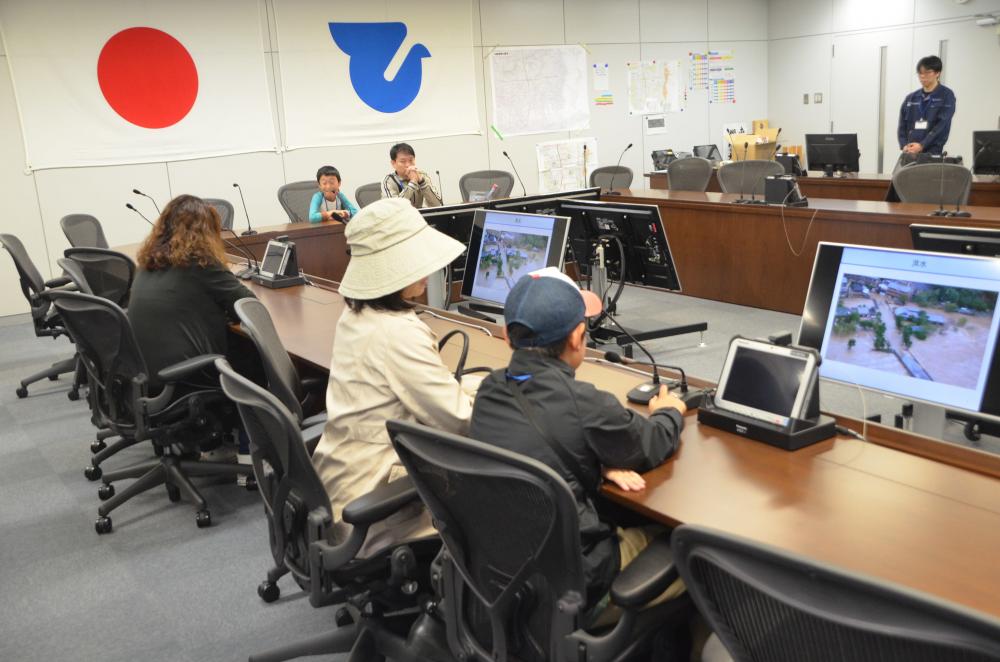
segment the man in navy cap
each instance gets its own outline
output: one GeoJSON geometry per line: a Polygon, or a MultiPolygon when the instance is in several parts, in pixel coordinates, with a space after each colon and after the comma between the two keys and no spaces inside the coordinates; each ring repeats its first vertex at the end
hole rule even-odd
{"type": "MultiPolygon", "coordinates": [[[[594,293],[580,290],[572,280],[552,267],[522,277],[508,293],[504,310],[508,342],[514,350],[509,367],[492,372],[480,385],[474,405],[469,434],[472,438],[526,455],[550,466],[567,482],[576,499],[588,594],[587,605],[593,615],[606,603],[608,590],[615,575],[645,547],[656,532],[652,527],[623,529],[602,518],[595,506],[602,476],[626,490],[642,490],[646,484],[637,473],[653,469],[676,451],[686,409],[682,401],[669,393],[665,386],[649,403],[648,419],[623,406],[615,396],[575,379],[575,370],[582,364],[586,353],[585,318],[601,312],[601,301],[594,293]]],[[[683,589],[679,581],[667,591],[675,595],[683,589]]]]}

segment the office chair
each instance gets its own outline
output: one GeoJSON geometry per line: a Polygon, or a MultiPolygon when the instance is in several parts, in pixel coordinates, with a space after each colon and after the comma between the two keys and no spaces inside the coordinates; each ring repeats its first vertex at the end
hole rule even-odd
{"type": "Polygon", "coordinates": [[[63,217],[60,221],[61,229],[72,247],[85,247],[108,248],[108,244],[101,225],[97,218],[88,214],[70,214],[63,217]]]}
{"type": "Polygon", "coordinates": [[[282,344],[266,307],[256,298],[244,298],[236,302],[235,311],[240,320],[242,330],[247,334],[256,347],[264,368],[268,390],[277,397],[293,416],[302,429],[324,424],[327,418],[325,410],[307,417],[303,412],[314,411],[322,406],[327,381],[319,379],[302,379],[282,344]]]}
{"type": "Polygon", "coordinates": [[[674,160],[667,167],[667,174],[668,186],[669,190],[703,192],[707,189],[713,170],[711,162],[705,158],[695,157],[674,160]]]}
{"type": "Polygon", "coordinates": [[[691,604],[685,595],[641,611],[642,607],[665,591],[677,577],[666,539],[656,539],[615,579],[610,591],[612,601],[624,610],[621,618],[611,630],[598,635],[584,631],[592,619],[585,605],[586,590],[576,501],[569,487],[551,468],[533,459],[493,446],[412,423],[390,420],[387,425],[394,448],[435,522],[444,544],[442,603],[449,645],[456,659],[481,661],[587,661],[618,660],[645,650],[654,634],[687,610],[691,604]]]}
{"type": "Polygon", "coordinates": [[[188,382],[199,377],[206,368],[212,367],[218,355],[204,355],[185,360],[151,375],[148,370],[124,311],[113,302],[93,295],[69,292],[47,292],[47,296],[58,311],[76,344],[91,386],[91,402],[116,435],[135,443],[149,439],[161,453],[159,457],[106,474],[97,466],[89,466],[84,473],[89,480],[103,480],[97,494],[104,503],[99,507],[95,530],[100,534],[112,532],[112,521],[108,514],[133,497],[159,485],[165,485],[169,500],[176,502],[184,495],[196,504],[196,525],[203,527],[211,525],[211,516],[205,501],[188,476],[243,475],[250,473],[250,466],[188,459],[199,452],[216,448],[234,421],[227,410],[232,408],[218,388],[191,386],[188,382]],[[135,482],[117,494],[114,483],[127,478],[137,478],[135,482]],[[162,382],[162,389],[154,395],[151,391],[151,382],[162,382]]]}
{"type": "Polygon", "coordinates": [[[673,531],[672,544],[677,567],[699,610],[736,662],[755,660],[829,662],[848,660],[855,662],[917,662],[1000,661],[1000,622],[976,613],[909,590],[833,568],[819,562],[710,529],[686,525],[673,531]]]}
{"type": "MultiPolygon", "coordinates": [[[[56,261],[65,275],[70,278],[78,291],[107,299],[123,308],[127,307],[136,266],[128,256],[108,249],[90,248],[69,248],[64,253],[65,257],[56,261]]],[[[91,443],[92,465],[97,467],[106,459],[124,448],[136,444],[137,440],[121,439],[108,449],[106,439],[116,436],[108,421],[103,419],[100,408],[88,397],[93,423],[97,429],[95,441],[91,443]]],[[[78,358],[74,387],[78,388],[88,379],[86,370],[78,358]]],[[[96,392],[88,389],[88,394],[96,392]]]]}
{"type": "Polygon", "coordinates": [[[514,177],[511,173],[499,170],[483,170],[463,174],[458,182],[463,202],[471,201],[472,194],[476,193],[479,202],[487,198],[491,200],[509,198],[515,182],[514,177]],[[494,184],[499,188],[490,193],[494,184]]]}
{"type": "Polygon", "coordinates": [[[763,195],[766,177],[784,174],[784,167],[778,162],[771,160],[741,160],[741,161],[725,163],[719,167],[717,176],[722,193],[736,193],[749,196],[763,195]]]}
{"type": "Polygon", "coordinates": [[[342,519],[354,527],[345,542],[333,542],[330,501],[306,451],[299,427],[293,416],[276,396],[235,372],[223,358],[216,361],[222,389],[237,406],[250,440],[252,461],[268,521],[270,546],[275,565],[257,590],[261,598],[272,603],[281,595],[276,581],[287,572],[308,595],[313,607],[346,603],[335,619],[340,627],[302,642],[250,657],[251,662],[276,662],[302,656],[351,652],[350,660],[382,659],[384,655],[396,660],[444,659],[442,655],[427,647],[434,642],[428,635],[432,621],[418,606],[430,599],[431,588],[429,568],[441,545],[437,539],[395,545],[368,558],[356,558],[371,525],[420,500],[409,480],[399,479],[346,505],[342,519]],[[410,627],[422,618],[423,626],[410,627]]]}
{"type": "Polygon", "coordinates": [[[381,198],[381,192],[382,190],[381,183],[370,183],[360,186],[355,193],[355,200],[359,208],[362,208],[381,198]]]}
{"type": "Polygon", "coordinates": [[[609,190],[612,185],[617,189],[630,187],[633,180],[633,171],[629,168],[625,166],[607,166],[597,168],[590,173],[589,184],[592,187],[598,186],[604,191],[609,190]]]}
{"type": "Polygon", "coordinates": [[[967,204],[971,190],[972,176],[971,172],[963,166],[948,163],[932,164],[917,164],[900,167],[892,176],[892,185],[902,202],[909,203],[943,204],[947,207],[967,204]]]}
{"type": "Polygon", "coordinates": [[[315,180],[303,180],[282,185],[278,190],[277,195],[280,203],[292,223],[309,222],[309,210],[312,197],[319,189],[315,180]]]}
{"type": "Polygon", "coordinates": [[[226,200],[222,199],[208,198],[202,200],[207,204],[215,208],[220,217],[222,229],[232,231],[233,227],[235,212],[233,204],[226,200]]]}
{"type": "MultiPolygon", "coordinates": [[[[22,243],[16,236],[8,234],[0,234],[0,242],[10,255],[17,271],[22,292],[29,306],[36,337],[50,337],[54,339],[62,335],[68,335],[61,319],[50,303],[43,294],[54,289],[65,287],[71,284],[71,279],[65,276],[45,281],[25,250],[22,243]]],[[[76,372],[76,356],[55,363],[47,369],[21,380],[16,392],[17,398],[25,398],[28,394],[27,388],[30,384],[46,379],[54,382],[61,375],[76,372]]],[[[75,384],[68,394],[69,400],[77,400],[80,396],[75,384]]]]}

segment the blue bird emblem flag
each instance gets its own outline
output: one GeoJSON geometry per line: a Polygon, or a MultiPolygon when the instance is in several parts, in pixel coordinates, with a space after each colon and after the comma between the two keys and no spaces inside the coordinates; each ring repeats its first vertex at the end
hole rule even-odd
{"type": "Polygon", "coordinates": [[[340,23],[330,22],[329,27],[331,35],[337,47],[349,57],[349,73],[352,86],[362,101],[374,110],[387,114],[396,113],[408,107],[416,98],[420,91],[423,75],[422,60],[432,55],[424,44],[417,43],[411,47],[396,75],[390,80],[386,78],[387,68],[402,45],[407,33],[407,26],[401,22],[390,22],[372,23],[350,22],[340,23]]]}

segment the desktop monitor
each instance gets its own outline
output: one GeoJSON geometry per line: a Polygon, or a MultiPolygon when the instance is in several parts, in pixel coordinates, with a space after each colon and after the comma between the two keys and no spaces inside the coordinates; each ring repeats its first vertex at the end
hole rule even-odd
{"type": "Polygon", "coordinates": [[[805,134],[808,170],[820,170],[831,176],[833,172],[859,172],[859,154],[857,134],[805,134]]]}
{"type": "Polygon", "coordinates": [[[973,173],[979,175],[989,175],[1000,176],[1000,130],[995,131],[973,131],[973,173]]]}
{"type": "MultiPolygon", "coordinates": [[[[477,210],[483,209],[487,203],[480,202],[421,209],[420,212],[427,223],[439,231],[461,242],[468,248],[469,240],[472,231],[474,215],[477,210]]],[[[455,258],[451,266],[451,282],[459,282],[463,279],[467,251],[455,258]]]]}
{"type": "Polygon", "coordinates": [[[693,156],[703,158],[716,162],[717,162],[722,160],[722,156],[718,146],[714,144],[708,145],[693,146],[693,156]]]}
{"type": "Polygon", "coordinates": [[[620,255],[613,240],[609,245],[613,246],[604,255],[610,279],[673,291],[681,291],[681,286],[657,205],[566,200],[562,202],[558,212],[570,218],[570,249],[582,272],[589,275],[590,258],[599,239],[603,236],[615,236],[621,242],[625,256],[620,255]],[[621,263],[624,257],[624,275],[621,263]]]}
{"type": "Polygon", "coordinates": [[[600,196],[600,187],[573,190],[560,193],[539,194],[517,198],[512,198],[495,201],[490,205],[492,209],[507,211],[516,211],[526,213],[554,215],[558,213],[560,201],[565,199],[582,200],[598,200],[600,196]]]}
{"type": "Polygon", "coordinates": [[[913,245],[916,250],[994,257],[1000,257],[1000,229],[916,224],[910,224],[910,228],[913,245]]]}
{"type": "Polygon", "coordinates": [[[463,298],[491,303],[502,307],[511,288],[523,276],[533,271],[550,266],[562,269],[564,258],[569,219],[563,216],[531,214],[480,209],[475,212],[462,289],[463,298]]]}
{"type": "Polygon", "coordinates": [[[975,256],[823,243],[819,244],[799,332],[799,345],[816,348],[822,356],[820,376],[946,407],[1000,418],[1000,351],[996,348],[1000,313],[997,302],[1000,285],[1000,260],[975,256]]]}

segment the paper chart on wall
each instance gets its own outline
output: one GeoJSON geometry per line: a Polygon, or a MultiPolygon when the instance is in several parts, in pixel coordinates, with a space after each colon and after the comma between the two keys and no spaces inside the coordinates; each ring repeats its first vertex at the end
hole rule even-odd
{"type": "Polygon", "coordinates": [[[735,58],[732,50],[725,50],[721,51],[709,51],[708,73],[709,103],[735,103],[735,83],[736,73],[735,58]]]}
{"type": "Polygon", "coordinates": [[[626,61],[626,68],[628,79],[629,114],[650,114],[668,112],[680,112],[684,110],[686,99],[685,89],[682,83],[680,62],[676,60],[665,62],[653,60],[649,61],[626,61]]]}
{"type": "Polygon", "coordinates": [[[577,45],[567,46],[520,47],[497,48],[490,56],[494,124],[504,136],[587,129],[589,125],[586,54],[583,48],[577,45]]]}
{"type": "Polygon", "coordinates": [[[709,54],[705,52],[689,52],[688,84],[688,91],[704,90],[708,90],[708,70],[709,54]]]}
{"type": "Polygon", "coordinates": [[[587,187],[590,174],[599,165],[596,140],[592,137],[553,141],[535,144],[538,163],[539,183],[539,193],[547,193],[560,192],[587,187]]]}

